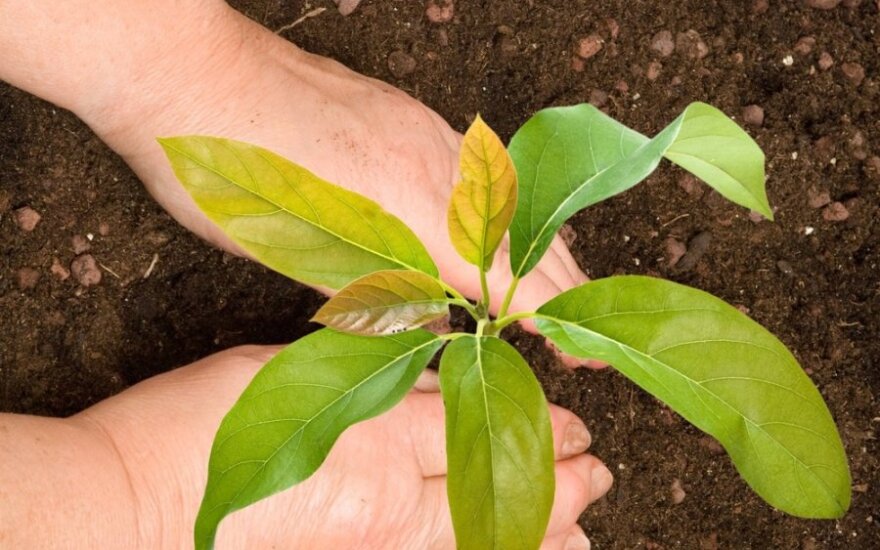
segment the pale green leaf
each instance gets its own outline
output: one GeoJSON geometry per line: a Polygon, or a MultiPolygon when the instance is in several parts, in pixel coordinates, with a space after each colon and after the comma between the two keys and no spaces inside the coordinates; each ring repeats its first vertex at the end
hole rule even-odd
{"type": "Polygon", "coordinates": [[[416,328],[436,319],[446,316],[449,312],[449,300],[443,287],[433,278],[421,272],[400,270],[374,272],[351,283],[330,299],[315,315],[312,320],[337,330],[366,335],[392,334],[416,328]]]}
{"type": "Polygon", "coordinates": [[[393,336],[366,337],[322,329],[288,346],[262,368],[221,423],[211,451],[207,486],[195,526],[196,548],[212,548],[219,522],[228,514],[305,480],[317,470],[341,433],[351,425],[376,416],[390,409],[403,398],[443,342],[429,331],[417,330],[393,336]]]}
{"type": "Polygon", "coordinates": [[[722,442],[742,476],[758,494],[775,507],[793,515],[811,518],[835,518],[844,515],[850,504],[850,476],[845,453],[833,420],[823,399],[790,352],[772,334],[734,308],[704,292],[664,280],[634,276],[601,279],[565,292],[539,309],[538,329],[563,351],[577,357],[602,359],[701,429],[722,442]]]}
{"type": "Polygon", "coordinates": [[[322,180],[307,170],[269,151],[250,144],[212,137],[189,136],[160,139],[177,177],[202,211],[235,242],[261,263],[291,278],[307,284],[339,289],[357,278],[375,271],[394,269],[418,270],[436,276],[439,272],[424,247],[410,229],[371,200],[322,180]]]}
{"type": "Polygon", "coordinates": [[[458,550],[531,550],[540,547],[549,518],[555,490],[552,433],[547,402],[534,374],[516,350],[498,338],[467,335],[455,340],[445,351],[441,359],[440,382],[446,408],[446,425],[448,468],[447,490],[458,550]]]}
{"type": "Polygon", "coordinates": [[[772,218],[764,187],[764,156],[757,144],[737,125],[714,107],[700,103],[692,103],[682,115],[651,140],[613,120],[591,105],[545,109],[533,116],[512,138],[509,149],[519,176],[520,191],[518,205],[511,227],[511,265],[515,275],[522,276],[534,268],[565,221],[579,210],[625,191],[652,173],[664,156],[702,179],[729,200],[772,218]]]}
{"type": "Polygon", "coordinates": [[[451,241],[461,256],[470,263],[476,265],[484,272],[490,269],[494,254],[507,230],[516,208],[517,190],[516,171],[504,145],[495,133],[478,115],[463,139],[460,156],[460,168],[462,180],[453,190],[448,213],[448,224],[451,241]]]}

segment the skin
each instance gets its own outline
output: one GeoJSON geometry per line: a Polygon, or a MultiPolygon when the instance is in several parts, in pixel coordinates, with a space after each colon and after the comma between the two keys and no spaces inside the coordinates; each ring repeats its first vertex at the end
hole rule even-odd
{"type": "MultiPolygon", "coordinates": [[[[152,194],[179,222],[215,245],[240,253],[198,210],[173,176],[154,137],[195,133],[228,137],[262,145],[304,165],[322,177],[373,198],[412,227],[434,256],[444,278],[471,298],[480,294],[475,269],[458,257],[443,231],[449,192],[457,180],[459,135],[429,108],[384,83],[355,74],[336,62],[310,55],[215,0],[72,0],[65,2],[0,0],[0,78],[76,113],[133,168],[152,194]]],[[[0,547],[68,547],[175,548],[188,545],[204,483],[211,441],[222,416],[274,349],[265,347],[235,348],[149,380],[66,420],[0,414],[0,547]]],[[[220,527],[218,547],[264,547],[452,548],[454,543],[446,500],[442,401],[428,373],[415,391],[391,412],[346,431],[319,472],[300,486],[232,515],[220,527]]],[[[609,490],[612,476],[597,458],[584,454],[590,437],[582,422],[570,412],[551,405],[556,451],[557,498],[543,548],[577,550],[590,545],[576,521],[586,506],[609,490]]],[[[524,280],[511,310],[533,309],[563,290],[587,280],[558,238],[543,263],[524,280]]],[[[504,244],[489,278],[497,307],[511,277],[504,244]]]]}

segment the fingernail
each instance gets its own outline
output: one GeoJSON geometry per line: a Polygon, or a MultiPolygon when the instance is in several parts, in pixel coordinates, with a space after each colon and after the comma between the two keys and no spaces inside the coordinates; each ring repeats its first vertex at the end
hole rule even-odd
{"type": "Polygon", "coordinates": [[[570,423],[566,428],[563,443],[561,449],[561,453],[566,457],[573,456],[584,452],[589,446],[591,442],[591,437],[589,431],[581,422],[575,421],[570,423]]]}
{"type": "Polygon", "coordinates": [[[613,482],[613,476],[607,467],[603,464],[600,464],[595,467],[591,473],[591,486],[592,496],[595,498],[602,496],[609,490],[613,482]]]}
{"type": "Polygon", "coordinates": [[[591,545],[589,540],[582,532],[577,534],[572,534],[567,538],[564,546],[564,550],[590,550],[591,545]]]}

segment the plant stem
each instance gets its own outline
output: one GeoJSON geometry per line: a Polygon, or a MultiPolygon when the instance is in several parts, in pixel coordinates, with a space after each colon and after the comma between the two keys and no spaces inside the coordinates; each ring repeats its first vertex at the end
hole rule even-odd
{"type": "Polygon", "coordinates": [[[471,303],[464,299],[454,299],[450,300],[450,304],[459,306],[466,310],[471,316],[474,320],[479,321],[481,317],[479,313],[475,307],[471,303]]]}
{"type": "Polygon", "coordinates": [[[488,312],[490,307],[490,297],[488,285],[487,280],[487,274],[481,267],[480,272],[480,278],[482,293],[482,301],[484,305],[485,311],[488,312]]]}
{"type": "Polygon", "coordinates": [[[505,328],[511,324],[524,319],[531,318],[540,317],[540,315],[534,312],[520,312],[517,313],[498,318],[493,324],[493,329],[496,334],[500,333],[505,328]]]}
{"type": "Polygon", "coordinates": [[[512,281],[510,286],[508,289],[501,307],[498,313],[497,317],[501,319],[505,318],[511,302],[516,290],[520,280],[520,278],[515,276],[512,281]]]}

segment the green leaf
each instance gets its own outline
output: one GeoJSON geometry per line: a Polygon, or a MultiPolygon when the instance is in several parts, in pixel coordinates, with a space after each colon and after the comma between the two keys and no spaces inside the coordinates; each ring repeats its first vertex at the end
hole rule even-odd
{"type": "Polygon", "coordinates": [[[634,276],[599,279],[566,292],[539,308],[538,330],[568,354],[605,360],[635,383],[664,402],[697,427],[718,439],[728,452],[740,473],[753,489],[770,504],[792,515],[811,518],[834,518],[842,516],[849,507],[851,481],[844,449],[832,418],[823,399],[790,352],[771,333],[726,303],[704,292],[664,280],[634,276]]]}
{"type": "Polygon", "coordinates": [[[520,198],[511,227],[511,264],[514,274],[521,277],[535,267],[566,220],[578,211],[627,190],[652,173],[664,156],[699,177],[731,201],[759,212],[770,220],[773,216],[764,189],[764,156],[757,144],[738,126],[720,111],[704,103],[693,103],[672,123],[651,140],[613,120],[591,105],[582,105],[542,110],[531,118],[513,137],[509,149],[519,176],[520,198]]]}
{"type": "Polygon", "coordinates": [[[225,516],[304,480],[313,474],[324,460],[340,434],[351,425],[376,416],[390,409],[404,397],[443,342],[433,334],[420,330],[384,337],[365,337],[322,329],[288,346],[262,368],[221,423],[211,451],[207,486],[195,525],[196,548],[211,548],[220,522],[225,516]]]}
{"type": "Polygon", "coordinates": [[[445,403],[448,468],[447,490],[458,549],[530,550],[540,546],[548,523],[555,489],[552,435],[548,406],[541,388],[531,370],[516,350],[499,338],[468,335],[460,338],[448,346],[441,359],[440,384],[445,403]]]}
{"type": "Polygon", "coordinates": [[[394,269],[411,269],[437,276],[438,270],[422,244],[408,227],[373,201],[325,181],[303,168],[269,151],[250,144],[212,137],[188,136],[159,139],[169,159],[176,175],[201,209],[235,242],[261,263],[291,278],[307,284],[339,289],[359,277],[376,271],[394,269]]]}
{"type": "Polygon", "coordinates": [[[351,283],[330,299],[315,315],[312,320],[341,331],[366,335],[392,334],[412,329],[449,314],[447,294],[437,280],[423,273],[414,271],[380,271],[365,276],[351,283]]]}
{"type": "Polygon", "coordinates": [[[485,272],[491,267],[494,254],[505,234],[513,216],[517,198],[517,181],[515,168],[501,140],[478,115],[463,139],[460,156],[460,168],[462,180],[453,190],[448,213],[448,226],[452,243],[462,257],[485,272]]]}

